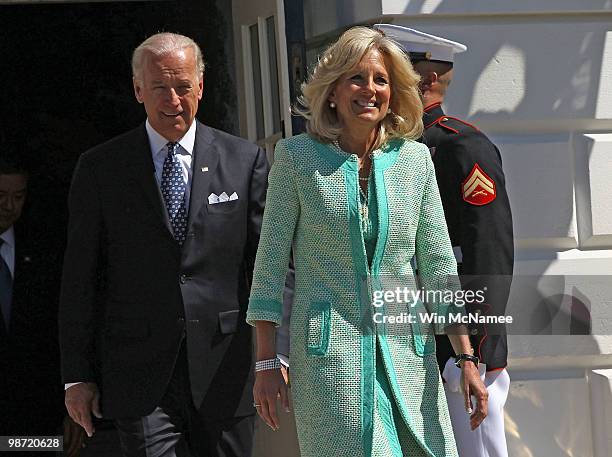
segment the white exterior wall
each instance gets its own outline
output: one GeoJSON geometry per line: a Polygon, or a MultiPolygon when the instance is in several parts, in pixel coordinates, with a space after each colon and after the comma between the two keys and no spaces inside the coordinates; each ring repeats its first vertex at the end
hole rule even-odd
{"type": "MultiPolygon", "coordinates": [[[[305,0],[307,38],[315,40],[356,23],[393,22],[464,43],[470,49],[456,58],[454,79],[445,104],[446,112],[478,125],[501,148],[513,212],[516,243],[516,274],[612,275],[612,1],[608,0],[468,0],[385,0],[379,1],[305,0]]],[[[509,342],[511,355],[509,372],[513,380],[506,410],[508,444],[512,457],[612,456],[612,336],[511,336],[509,342]]],[[[588,290],[592,316],[610,315],[612,296],[597,290],[588,290]]]]}

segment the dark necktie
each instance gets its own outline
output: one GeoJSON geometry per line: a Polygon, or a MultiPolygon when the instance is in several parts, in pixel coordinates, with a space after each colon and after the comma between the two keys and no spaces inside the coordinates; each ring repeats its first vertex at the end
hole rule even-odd
{"type": "MultiPolygon", "coordinates": [[[[4,259],[0,255],[0,306],[5,325],[8,330],[9,325],[11,310],[13,287],[13,281],[11,273],[7,264],[4,259]]],[[[0,249],[5,241],[0,238],[0,249]]]]}
{"type": "Polygon", "coordinates": [[[167,143],[167,155],[163,165],[161,181],[161,190],[166,206],[172,229],[173,229],[174,237],[181,246],[186,239],[187,215],[185,200],[186,185],[183,177],[181,165],[177,156],[178,143],[167,143]]]}

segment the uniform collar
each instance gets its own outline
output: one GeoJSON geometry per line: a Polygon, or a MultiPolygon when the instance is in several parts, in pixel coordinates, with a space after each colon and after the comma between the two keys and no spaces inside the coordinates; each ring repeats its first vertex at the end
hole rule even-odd
{"type": "Polygon", "coordinates": [[[423,121],[424,127],[427,128],[433,124],[437,120],[445,114],[441,106],[441,102],[437,102],[430,105],[424,108],[423,121]]]}

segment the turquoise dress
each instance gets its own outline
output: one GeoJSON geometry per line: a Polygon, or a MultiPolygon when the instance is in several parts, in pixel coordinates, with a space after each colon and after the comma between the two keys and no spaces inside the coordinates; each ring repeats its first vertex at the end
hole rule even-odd
{"type": "MultiPolygon", "coordinates": [[[[370,319],[373,304],[371,292],[381,286],[380,281],[399,279],[405,286],[418,288],[411,260],[416,258],[424,287],[431,288],[430,278],[456,275],[456,263],[449,238],[430,153],[425,146],[414,141],[398,139],[390,141],[374,153],[367,215],[373,226],[361,222],[357,156],[344,153],[330,144],[323,144],[304,134],[278,141],[271,170],[246,322],[270,321],[278,325],[282,322],[282,298],[291,249],[294,253],[295,283],[290,329],[291,347],[292,393],[301,457],[383,457],[406,455],[410,457],[458,457],[435,353],[435,336],[432,326],[408,322],[390,332],[387,325],[370,319]]],[[[442,303],[417,303],[431,312],[444,313],[446,305],[442,303]]],[[[385,303],[385,314],[394,314],[407,308],[405,303],[389,309],[385,303]]]]}
{"type": "MultiPolygon", "coordinates": [[[[408,447],[405,442],[409,436],[408,430],[394,401],[389,381],[385,371],[379,345],[377,345],[376,367],[375,402],[374,411],[372,457],[409,457],[408,447]]],[[[378,211],[374,180],[368,179],[367,194],[360,187],[360,216],[363,238],[369,266],[371,268],[378,236],[378,211]]]]}

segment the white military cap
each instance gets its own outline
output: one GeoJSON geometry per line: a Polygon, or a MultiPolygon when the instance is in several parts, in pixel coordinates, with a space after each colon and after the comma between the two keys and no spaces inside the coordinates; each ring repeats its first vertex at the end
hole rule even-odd
{"type": "Polygon", "coordinates": [[[410,58],[413,62],[425,60],[448,62],[454,62],[454,54],[463,52],[467,50],[467,46],[457,42],[409,28],[401,26],[389,24],[376,24],[372,26],[394,40],[409,54],[410,58]]]}

